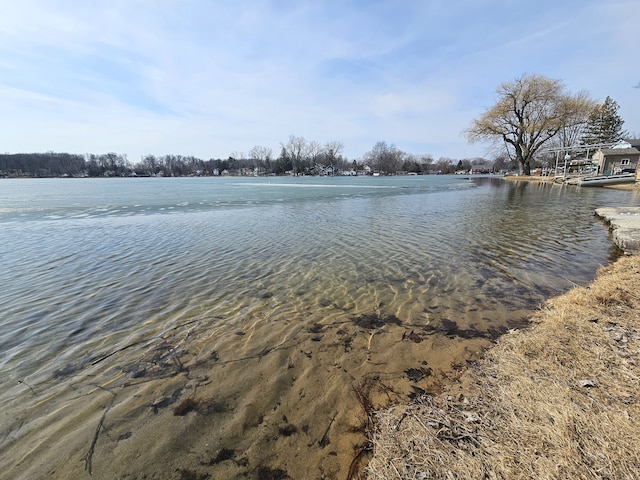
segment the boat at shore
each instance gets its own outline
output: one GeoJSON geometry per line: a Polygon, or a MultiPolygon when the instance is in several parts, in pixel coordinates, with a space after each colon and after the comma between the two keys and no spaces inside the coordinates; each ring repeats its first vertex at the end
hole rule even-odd
{"type": "Polygon", "coordinates": [[[619,174],[604,176],[606,175],[591,176],[579,177],[577,180],[577,185],[582,187],[589,186],[604,186],[620,184],[631,183],[636,181],[636,173],[623,173],[619,174]]]}

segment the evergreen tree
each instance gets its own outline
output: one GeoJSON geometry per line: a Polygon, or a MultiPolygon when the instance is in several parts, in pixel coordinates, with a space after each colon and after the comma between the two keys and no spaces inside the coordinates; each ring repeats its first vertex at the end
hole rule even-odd
{"type": "Polygon", "coordinates": [[[589,145],[603,143],[614,143],[620,141],[626,136],[626,132],[622,130],[623,120],[618,113],[619,105],[608,95],[603,104],[595,107],[589,117],[582,140],[582,144],[589,145]]]}

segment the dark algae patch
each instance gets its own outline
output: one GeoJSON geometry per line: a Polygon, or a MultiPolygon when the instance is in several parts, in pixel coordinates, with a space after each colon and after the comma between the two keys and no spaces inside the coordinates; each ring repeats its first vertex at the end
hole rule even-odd
{"type": "Polygon", "coordinates": [[[294,425],[292,424],[288,424],[284,426],[279,428],[279,431],[280,435],[285,436],[290,436],[298,432],[298,428],[294,425]]]}
{"type": "Polygon", "coordinates": [[[176,416],[185,416],[190,412],[196,410],[198,406],[198,402],[192,398],[188,398],[184,400],[174,408],[173,413],[176,416]]]}
{"type": "Polygon", "coordinates": [[[232,460],[235,455],[235,450],[224,447],[218,453],[215,457],[210,460],[207,465],[212,466],[227,460],[232,460]]]}
{"type": "Polygon", "coordinates": [[[220,413],[226,411],[226,407],[225,402],[214,397],[200,400],[189,397],[176,406],[173,411],[175,416],[183,416],[193,411],[197,412],[198,414],[207,415],[215,413],[220,413]]]}
{"type": "Polygon", "coordinates": [[[324,327],[320,324],[319,323],[315,323],[309,327],[308,330],[311,334],[312,333],[316,334],[322,332],[324,327]]]}
{"type": "Polygon", "coordinates": [[[416,383],[427,377],[431,376],[432,372],[431,368],[410,368],[405,371],[407,378],[411,381],[416,383]]]}
{"type": "MultiPolygon", "coordinates": [[[[518,328],[526,326],[528,322],[527,318],[510,322],[510,326],[505,326],[483,330],[473,327],[463,328],[456,322],[446,318],[441,318],[438,324],[417,325],[415,324],[404,324],[400,318],[393,314],[385,315],[379,309],[373,312],[364,314],[350,318],[351,322],[358,327],[370,330],[378,329],[388,325],[392,325],[412,327],[412,330],[403,332],[402,341],[407,340],[416,343],[420,343],[424,340],[426,336],[439,333],[451,337],[466,339],[482,338],[494,340],[504,334],[510,328],[518,328]]],[[[345,349],[351,346],[345,340],[345,349]]]]}
{"type": "Polygon", "coordinates": [[[178,471],[180,474],[179,480],[207,480],[212,479],[210,475],[206,473],[198,473],[192,470],[184,469],[179,469],[178,471]]]}
{"type": "Polygon", "coordinates": [[[402,341],[406,339],[405,338],[415,343],[419,343],[423,341],[423,337],[421,336],[413,330],[411,330],[409,334],[403,333],[402,341]]]}
{"type": "Polygon", "coordinates": [[[257,480],[291,480],[291,478],[285,470],[276,468],[275,469],[268,467],[262,466],[257,469],[257,480]]]}
{"type": "Polygon", "coordinates": [[[363,314],[352,318],[352,321],[356,326],[367,329],[373,329],[380,328],[386,325],[390,324],[399,325],[403,325],[399,318],[392,314],[384,316],[379,313],[370,313],[368,314],[363,314]]]}

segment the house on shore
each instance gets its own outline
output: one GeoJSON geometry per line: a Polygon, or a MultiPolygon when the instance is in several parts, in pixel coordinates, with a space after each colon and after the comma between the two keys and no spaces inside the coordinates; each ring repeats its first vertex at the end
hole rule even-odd
{"type": "Polygon", "coordinates": [[[602,175],[607,175],[618,174],[624,172],[637,172],[638,166],[640,159],[640,139],[630,139],[617,145],[612,148],[600,149],[593,154],[592,159],[594,164],[598,166],[598,173],[602,175]]]}

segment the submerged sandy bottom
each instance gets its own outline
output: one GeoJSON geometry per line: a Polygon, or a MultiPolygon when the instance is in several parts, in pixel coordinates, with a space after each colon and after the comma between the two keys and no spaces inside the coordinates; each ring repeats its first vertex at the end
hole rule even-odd
{"type": "Polygon", "coordinates": [[[337,317],[318,321],[312,318],[277,322],[266,319],[232,331],[203,320],[185,323],[156,338],[132,340],[131,344],[81,365],[58,369],[53,377],[37,384],[17,384],[12,402],[4,409],[2,423],[8,426],[3,437],[2,478],[21,479],[59,478],[136,479],[275,478],[347,478],[366,442],[364,427],[367,418],[357,395],[365,393],[375,409],[430,391],[437,391],[467,362],[477,358],[499,332],[528,315],[526,311],[477,312],[477,316],[492,317],[491,329],[479,330],[472,316],[457,323],[441,319],[411,326],[394,316],[374,311],[367,315],[337,317]]]}
{"type": "Polygon", "coordinates": [[[579,287],[551,300],[533,316],[531,328],[515,330],[501,337],[497,345],[488,350],[480,361],[461,376],[459,383],[452,385],[439,395],[422,397],[406,405],[399,405],[377,412],[371,430],[375,454],[367,468],[367,479],[379,480],[415,478],[432,479],[470,478],[539,479],[635,479],[640,478],[640,426],[640,400],[638,385],[640,374],[640,257],[633,255],[600,270],[597,279],[587,287],[579,287]]]}
{"type": "MultiPolygon", "coordinates": [[[[593,223],[592,205],[619,204],[617,193],[575,192],[543,185],[530,188],[499,181],[473,182],[437,178],[385,180],[389,193],[376,180],[369,191],[356,187],[347,199],[333,187],[291,188],[242,184],[171,182],[136,183],[135,189],[105,211],[92,189],[132,188],[129,182],[72,183],[89,199],[83,207],[93,215],[77,217],[78,207],[63,208],[55,219],[38,214],[4,224],[0,232],[8,249],[2,260],[0,297],[6,310],[0,341],[3,347],[0,362],[0,477],[11,479],[66,479],[347,478],[357,454],[367,448],[365,411],[441,388],[507,328],[517,327],[548,296],[590,279],[594,270],[611,256],[603,225],[593,223]],[[213,187],[243,206],[211,204],[213,187]],[[171,204],[181,213],[161,214],[171,204]],[[248,190],[259,204],[245,203],[248,190]],[[570,210],[576,215],[555,215],[570,210]]],[[[43,196],[40,182],[31,194],[47,213],[50,196],[43,196]]],[[[49,187],[66,206],[70,193],[49,187]]]]}

